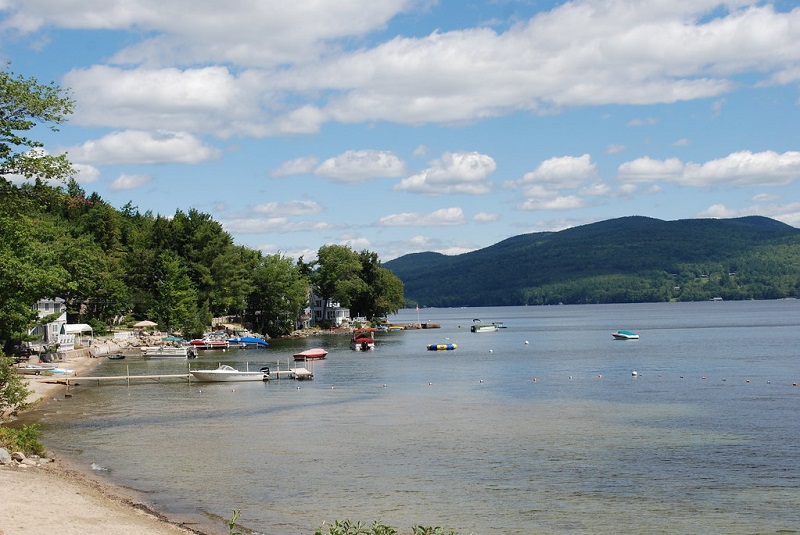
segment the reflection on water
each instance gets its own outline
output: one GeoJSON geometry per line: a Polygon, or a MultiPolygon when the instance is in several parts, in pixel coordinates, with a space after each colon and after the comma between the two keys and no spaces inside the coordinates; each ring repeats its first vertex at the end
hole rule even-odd
{"type": "MultiPolygon", "coordinates": [[[[157,384],[82,386],[68,402],[51,403],[39,412],[47,442],[87,467],[94,463],[109,469],[102,476],[139,491],[168,514],[205,519],[221,534],[232,509],[242,509],[241,525],[269,535],[298,535],[336,519],[379,520],[407,532],[412,525],[443,525],[465,534],[602,533],[748,533],[798,529],[800,501],[796,446],[800,438],[798,356],[800,308],[796,302],[776,302],[708,303],[421,310],[422,320],[441,324],[441,329],[378,333],[375,352],[351,352],[346,335],[271,342],[269,349],[206,353],[190,366],[211,368],[220,363],[287,366],[287,356],[309,347],[324,347],[330,352],[326,360],[314,363],[314,382],[207,384],[174,382],[157,384]],[[469,324],[476,318],[503,322],[509,328],[493,333],[469,333],[469,324]],[[613,341],[610,333],[622,328],[641,333],[638,341],[613,341]],[[458,343],[457,351],[426,351],[430,343],[458,343]]],[[[106,361],[95,373],[181,373],[187,361],[106,361]]],[[[390,319],[394,322],[417,322],[417,311],[408,310],[390,319]]]]}

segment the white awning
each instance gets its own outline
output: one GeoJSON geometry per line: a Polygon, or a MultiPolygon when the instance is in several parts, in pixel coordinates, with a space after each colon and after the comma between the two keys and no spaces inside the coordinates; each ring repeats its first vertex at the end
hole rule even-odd
{"type": "Polygon", "coordinates": [[[62,327],[62,334],[80,334],[86,332],[93,333],[93,330],[91,326],[87,324],[64,324],[62,327]]]}

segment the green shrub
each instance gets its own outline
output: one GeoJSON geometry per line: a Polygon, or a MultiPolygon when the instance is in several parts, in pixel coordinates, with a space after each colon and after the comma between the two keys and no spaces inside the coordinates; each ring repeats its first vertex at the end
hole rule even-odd
{"type": "Polygon", "coordinates": [[[19,451],[27,455],[44,455],[45,451],[45,447],[40,440],[41,433],[38,424],[32,424],[18,429],[0,426],[0,446],[11,452],[15,451],[19,451]]]}

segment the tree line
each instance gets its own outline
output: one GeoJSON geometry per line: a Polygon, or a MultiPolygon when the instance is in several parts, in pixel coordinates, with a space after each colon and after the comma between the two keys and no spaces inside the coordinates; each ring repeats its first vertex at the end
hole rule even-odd
{"type": "Polygon", "coordinates": [[[27,332],[39,321],[43,323],[54,318],[38,318],[32,307],[41,298],[64,298],[71,322],[87,323],[100,334],[119,324],[145,318],[158,322],[160,329],[195,336],[202,334],[214,317],[234,315],[242,317],[252,330],[274,337],[291,333],[301,312],[308,305],[311,291],[324,300],[332,299],[370,319],[396,312],[404,303],[402,281],[383,267],[376,253],[366,250],[358,252],[342,245],[324,245],[311,263],[236,245],[230,235],[209,215],[191,208],[167,217],[128,204],[117,210],[95,193],[87,194],[73,178],[73,168],[65,157],[48,155],[37,140],[26,137],[37,124],[56,130],[72,110],[73,103],[65,92],[53,84],[40,84],[36,79],[13,75],[8,67],[0,72],[0,343],[5,349],[27,338],[27,332]]]}

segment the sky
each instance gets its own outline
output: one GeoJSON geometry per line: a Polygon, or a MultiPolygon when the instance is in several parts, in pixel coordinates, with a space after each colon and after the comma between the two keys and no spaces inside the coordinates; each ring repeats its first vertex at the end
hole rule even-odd
{"type": "Polygon", "coordinates": [[[34,133],[52,155],[66,152],[77,170],[77,183],[119,209],[129,203],[140,211],[167,216],[195,209],[218,220],[238,245],[310,261],[321,246],[335,244],[376,252],[382,263],[413,252],[433,251],[453,255],[480,249],[519,234],[558,230],[634,214],[666,220],[762,215],[800,227],[800,1],[699,0],[378,0],[0,0],[0,58],[13,73],[60,85],[76,101],[75,111],[57,133],[38,126],[34,133]]]}

